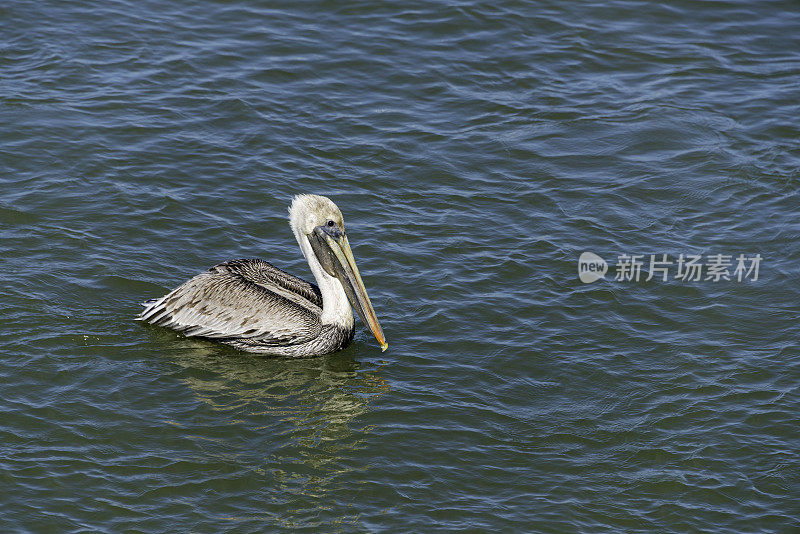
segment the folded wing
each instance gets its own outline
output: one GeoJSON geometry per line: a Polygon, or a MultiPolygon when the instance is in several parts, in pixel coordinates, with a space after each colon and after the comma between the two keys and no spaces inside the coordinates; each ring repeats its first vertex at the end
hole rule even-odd
{"type": "Polygon", "coordinates": [[[305,342],[318,336],[321,329],[320,317],[322,301],[317,287],[287,273],[262,260],[233,260],[215,266],[191,279],[161,298],[144,302],[145,308],[137,319],[178,330],[187,335],[223,340],[227,338],[250,338],[262,344],[287,345],[305,342]]]}

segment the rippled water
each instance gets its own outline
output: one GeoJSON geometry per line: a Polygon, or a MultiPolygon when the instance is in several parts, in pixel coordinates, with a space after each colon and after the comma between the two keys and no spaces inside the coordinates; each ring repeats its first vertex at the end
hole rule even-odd
{"type": "Polygon", "coordinates": [[[145,2],[11,2],[0,5],[0,209],[3,325],[0,329],[0,525],[3,531],[320,531],[789,532],[800,527],[798,304],[800,126],[800,13],[793,2],[417,3],[400,6],[367,3],[145,2]],[[360,322],[354,344],[343,352],[309,360],[266,359],[135,323],[139,305],[221,260],[260,256],[293,273],[310,277],[284,216],[291,196],[300,191],[328,194],[342,207],[358,264],[391,347],[384,354],[360,322]],[[761,255],[758,280],[644,281],[614,280],[622,255],[761,255]],[[605,279],[586,285],[578,279],[578,256],[589,250],[610,263],[605,279]]]}

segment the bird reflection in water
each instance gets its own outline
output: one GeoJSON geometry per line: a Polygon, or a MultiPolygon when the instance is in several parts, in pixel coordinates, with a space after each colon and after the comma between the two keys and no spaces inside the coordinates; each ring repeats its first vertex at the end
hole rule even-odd
{"type": "Polygon", "coordinates": [[[271,359],[255,358],[218,344],[185,338],[177,340],[171,361],[179,367],[178,376],[202,403],[192,408],[202,416],[190,419],[225,422],[217,432],[202,431],[204,436],[217,435],[220,442],[204,449],[219,456],[219,445],[225,447],[224,457],[214,460],[236,464],[264,479],[265,511],[273,522],[277,517],[289,526],[316,525],[323,513],[331,514],[330,520],[338,524],[357,522],[357,511],[347,506],[349,517],[340,517],[343,507],[337,500],[342,493],[341,486],[362,478],[370,466],[345,463],[342,458],[358,458],[373,428],[359,417],[369,412],[371,402],[390,389],[390,385],[380,374],[382,364],[366,370],[354,357],[357,350],[352,347],[331,355],[312,359],[271,359]],[[204,406],[216,412],[210,415],[204,406]]]}

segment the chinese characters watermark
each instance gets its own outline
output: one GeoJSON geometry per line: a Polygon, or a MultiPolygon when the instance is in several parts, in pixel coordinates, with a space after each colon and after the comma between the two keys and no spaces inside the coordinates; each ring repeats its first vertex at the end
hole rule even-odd
{"type": "MultiPolygon", "coordinates": [[[[661,254],[640,255],[626,254],[619,255],[615,266],[614,281],[648,282],[655,278],[665,281],[671,280],[688,281],[709,281],[713,282],[726,281],[757,281],[762,257],[758,254],[750,255],[742,254],[735,255],[717,254],[705,255],[681,254],[677,257],[661,254]]],[[[578,261],[578,271],[580,280],[585,283],[590,283],[605,277],[609,269],[607,262],[592,252],[583,252],[578,261]]]]}

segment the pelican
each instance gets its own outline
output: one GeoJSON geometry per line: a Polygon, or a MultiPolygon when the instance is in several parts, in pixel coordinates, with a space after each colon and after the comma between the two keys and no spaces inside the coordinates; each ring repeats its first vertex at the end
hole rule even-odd
{"type": "Polygon", "coordinates": [[[260,259],[239,259],[221,263],[194,277],[162,297],[143,302],[144,309],[136,319],[156,325],[172,328],[188,336],[215,340],[245,351],[276,356],[304,357],[326,354],[344,348],[353,340],[354,318],[350,304],[374,334],[383,352],[388,346],[355,263],[345,230],[341,211],[328,197],[305,194],[295,196],[289,208],[290,226],[316,280],[316,285],[289,274],[260,259]]]}

